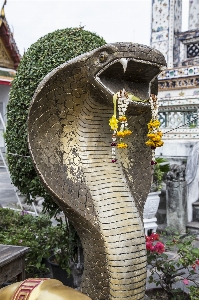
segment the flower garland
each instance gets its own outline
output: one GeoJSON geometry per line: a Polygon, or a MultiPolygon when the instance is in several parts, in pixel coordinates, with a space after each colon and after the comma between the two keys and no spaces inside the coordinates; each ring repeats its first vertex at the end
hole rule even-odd
{"type": "Polygon", "coordinates": [[[163,146],[164,142],[162,140],[162,133],[160,130],[160,122],[158,119],[158,107],[159,107],[158,103],[158,99],[156,95],[152,94],[150,97],[149,101],[151,106],[152,118],[148,124],[148,135],[147,133],[148,140],[144,143],[148,146],[151,147],[152,151],[152,156],[151,165],[155,165],[156,164],[155,157],[155,150],[158,146],[159,147],[163,146]]]}
{"type": "Polygon", "coordinates": [[[133,133],[130,129],[129,131],[127,119],[125,115],[126,110],[131,99],[129,98],[129,94],[123,89],[123,90],[118,92],[113,96],[114,112],[113,116],[110,118],[109,123],[110,126],[113,131],[112,140],[111,147],[112,145],[112,162],[114,163],[117,161],[116,156],[116,147],[121,149],[122,148],[124,149],[128,147],[127,143],[124,143],[123,140],[126,136],[128,136],[133,133]],[[118,105],[119,116],[117,119],[117,103],[118,105]],[[117,136],[119,139],[119,143],[117,143],[117,136]]]}
{"type": "MultiPolygon", "coordinates": [[[[133,95],[127,92],[123,89],[113,95],[114,112],[113,116],[109,120],[109,124],[113,132],[111,145],[112,147],[112,162],[114,163],[117,161],[116,156],[116,148],[127,148],[129,145],[122,140],[126,137],[133,133],[128,127],[127,119],[125,115],[128,105],[130,101],[137,101],[146,102],[146,100],[141,100],[133,95]],[[118,108],[119,116],[117,119],[117,109],[118,108]],[[117,144],[117,138],[119,138],[119,142],[117,144]]],[[[148,100],[151,106],[152,118],[148,124],[148,135],[147,133],[148,140],[144,143],[148,146],[152,148],[152,156],[151,165],[156,165],[155,156],[155,148],[163,146],[162,135],[160,128],[160,122],[158,119],[158,99],[156,95],[152,94],[148,100]]]]}

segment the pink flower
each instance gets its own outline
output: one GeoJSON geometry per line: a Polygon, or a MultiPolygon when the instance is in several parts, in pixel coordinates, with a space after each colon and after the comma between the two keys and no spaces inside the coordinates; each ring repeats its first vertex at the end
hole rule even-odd
{"type": "Polygon", "coordinates": [[[149,241],[150,242],[146,242],[146,248],[148,251],[152,251],[153,252],[154,251],[154,247],[152,243],[149,241]]]}
{"type": "Polygon", "coordinates": [[[190,284],[189,283],[189,281],[185,278],[182,282],[186,285],[190,284]]]}
{"type": "Polygon", "coordinates": [[[154,251],[160,254],[164,252],[165,250],[165,245],[161,242],[157,242],[155,246],[154,247],[154,251]]]}
{"type": "Polygon", "coordinates": [[[196,265],[199,265],[199,259],[198,259],[195,261],[196,265]]]}

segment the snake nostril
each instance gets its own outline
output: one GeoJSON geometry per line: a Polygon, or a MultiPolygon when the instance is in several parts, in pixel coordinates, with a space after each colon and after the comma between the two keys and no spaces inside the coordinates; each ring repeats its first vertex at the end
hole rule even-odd
{"type": "Polygon", "coordinates": [[[108,53],[105,51],[103,52],[101,52],[99,56],[99,61],[102,63],[106,61],[108,57],[108,53]]]}

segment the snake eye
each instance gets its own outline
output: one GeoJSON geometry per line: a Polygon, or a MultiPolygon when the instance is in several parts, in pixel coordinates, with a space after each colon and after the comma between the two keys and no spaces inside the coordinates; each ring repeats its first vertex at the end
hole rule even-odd
{"type": "Polygon", "coordinates": [[[106,52],[101,52],[99,56],[99,61],[103,63],[104,62],[106,61],[108,57],[108,53],[106,52]]]}

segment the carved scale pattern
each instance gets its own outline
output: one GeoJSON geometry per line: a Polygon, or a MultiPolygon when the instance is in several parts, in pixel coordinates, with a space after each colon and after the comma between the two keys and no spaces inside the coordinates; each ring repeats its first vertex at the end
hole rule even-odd
{"type": "Polygon", "coordinates": [[[113,113],[112,95],[126,85],[126,90],[145,99],[149,96],[150,82],[158,75],[161,66],[165,65],[164,57],[156,50],[137,44],[118,43],[104,46],[89,53],[82,55],[59,67],[46,76],[39,86],[34,96],[29,114],[28,125],[30,151],[38,173],[44,184],[55,200],[78,231],[84,250],[84,271],[80,290],[95,300],[115,300],[128,299],[135,300],[144,299],[146,274],[146,258],[144,234],[141,218],[144,205],[150,186],[150,169],[151,151],[145,144],[147,129],[146,123],[151,119],[150,104],[132,102],[127,109],[128,122],[133,134],[128,141],[129,149],[120,149],[117,154],[118,160],[114,165],[111,161],[111,132],[108,122],[113,113]],[[125,74],[119,60],[124,57],[128,58],[128,66],[125,74]],[[101,53],[106,53],[106,61],[100,61],[101,53]],[[97,75],[102,71],[99,79],[97,75]],[[107,85],[102,84],[103,79],[107,85]]]}

